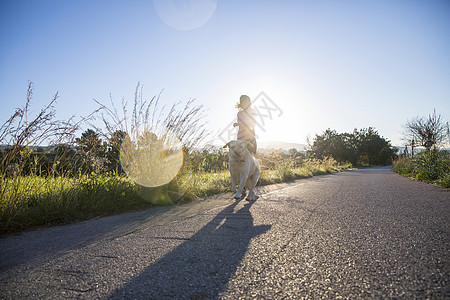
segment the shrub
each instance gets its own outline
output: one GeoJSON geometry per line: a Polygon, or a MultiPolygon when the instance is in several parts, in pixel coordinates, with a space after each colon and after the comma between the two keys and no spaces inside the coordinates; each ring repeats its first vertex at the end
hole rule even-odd
{"type": "Polygon", "coordinates": [[[450,174],[445,175],[442,179],[439,179],[437,183],[442,186],[446,188],[450,188],[450,174]]]}
{"type": "Polygon", "coordinates": [[[393,170],[397,173],[404,176],[415,178],[419,180],[438,184],[446,187],[450,187],[450,153],[445,150],[439,150],[436,148],[424,151],[418,154],[413,158],[400,158],[393,163],[393,170]]]}
{"type": "Polygon", "coordinates": [[[410,158],[399,158],[399,159],[393,162],[393,170],[397,173],[408,177],[412,176],[412,175],[414,171],[414,163],[412,159],[410,158]]]}
{"type": "Polygon", "coordinates": [[[281,181],[286,181],[290,180],[295,179],[295,177],[292,166],[292,163],[286,161],[281,163],[280,163],[276,170],[276,174],[278,178],[279,177],[281,181]]]}
{"type": "Polygon", "coordinates": [[[443,178],[450,173],[450,154],[446,151],[440,151],[436,148],[425,151],[419,154],[416,159],[414,172],[417,179],[425,181],[434,181],[443,178]]]}

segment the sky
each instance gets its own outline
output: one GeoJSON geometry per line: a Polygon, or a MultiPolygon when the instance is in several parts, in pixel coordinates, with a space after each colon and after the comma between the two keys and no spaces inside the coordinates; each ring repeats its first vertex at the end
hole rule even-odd
{"type": "Polygon", "coordinates": [[[450,1],[380,0],[353,1],[349,0],[317,1],[152,0],[121,1],[0,0],[0,122],[6,121],[16,108],[24,105],[28,82],[34,82],[33,108],[37,113],[58,91],[57,118],[66,119],[73,115],[85,116],[97,108],[94,99],[106,104],[112,98],[118,107],[123,99],[132,102],[138,81],[143,87],[144,97],[149,99],[161,93],[160,104],[169,105],[194,98],[196,104],[204,106],[207,128],[213,132],[211,140],[218,144],[232,137],[228,130],[236,118],[236,104],[243,93],[251,97],[261,119],[256,131],[258,141],[276,141],[302,143],[329,128],[342,132],[351,132],[355,128],[373,127],[394,145],[402,146],[402,127],[408,120],[418,116],[428,116],[435,109],[447,122],[450,118],[450,1]]]}

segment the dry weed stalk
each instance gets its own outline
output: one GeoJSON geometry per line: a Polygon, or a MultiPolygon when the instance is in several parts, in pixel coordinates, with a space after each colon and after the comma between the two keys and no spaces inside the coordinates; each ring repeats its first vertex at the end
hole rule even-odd
{"type": "Polygon", "coordinates": [[[93,116],[91,115],[76,122],[74,115],[67,120],[59,120],[55,119],[56,113],[55,107],[58,97],[58,93],[56,93],[51,100],[36,116],[32,117],[30,111],[34,87],[34,83],[29,81],[25,105],[21,108],[17,108],[11,117],[0,126],[0,144],[6,147],[1,153],[0,172],[0,177],[3,178],[6,174],[7,170],[11,163],[17,163],[23,153],[24,148],[31,146],[43,146],[44,142],[48,147],[64,143],[72,144],[75,132],[79,129],[81,123],[93,116]]]}
{"type": "Polygon", "coordinates": [[[139,82],[135,90],[133,107],[131,117],[127,115],[129,114],[127,109],[128,103],[122,98],[122,108],[120,114],[114,103],[112,96],[110,96],[110,107],[96,100],[94,100],[99,106],[99,111],[101,111],[101,118],[104,128],[103,130],[97,126],[91,125],[107,139],[109,139],[117,132],[124,132],[131,137],[143,136],[147,133],[152,133],[161,134],[161,129],[163,134],[169,130],[177,136],[182,143],[184,148],[189,151],[198,145],[208,134],[203,121],[204,113],[203,105],[194,105],[195,99],[188,100],[180,110],[181,101],[172,105],[168,113],[165,113],[165,105],[160,108],[159,104],[161,93],[157,96],[152,97],[150,100],[144,100],[143,95],[143,87],[139,82]]]}

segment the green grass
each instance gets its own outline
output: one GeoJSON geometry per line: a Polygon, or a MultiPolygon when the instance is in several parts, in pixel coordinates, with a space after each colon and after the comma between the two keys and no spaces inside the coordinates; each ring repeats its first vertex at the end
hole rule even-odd
{"type": "MultiPolygon", "coordinates": [[[[73,178],[69,177],[56,177],[22,176],[3,178],[0,183],[0,225],[1,233],[14,233],[41,226],[48,226],[69,223],[129,211],[145,209],[155,205],[168,205],[191,201],[203,197],[230,191],[231,183],[229,171],[222,171],[213,173],[183,170],[170,184],[157,188],[145,188],[135,184],[127,177],[111,175],[86,175],[73,178]]],[[[339,165],[333,159],[317,160],[305,160],[301,167],[293,167],[288,160],[283,161],[275,168],[261,171],[260,184],[264,185],[342,171],[351,168],[351,165],[339,165]]]]}
{"type": "Polygon", "coordinates": [[[393,170],[397,173],[404,176],[413,178],[422,181],[440,185],[446,188],[450,188],[450,154],[448,151],[435,149],[421,152],[413,158],[401,158],[393,163],[393,170]]]}
{"type": "Polygon", "coordinates": [[[260,182],[264,185],[283,182],[297,179],[306,178],[318,175],[322,175],[327,174],[344,171],[352,168],[352,164],[338,164],[333,158],[327,158],[323,160],[313,159],[306,160],[301,167],[292,167],[289,161],[285,161],[281,163],[276,169],[270,170],[265,170],[261,172],[260,182]]]}
{"type": "Polygon", "coordinates": [[[77,221],[90,219],[94,217],[114,214],[126,211],[148,208],[151,204],[141,198],[137,192],[138,187],[125,177],[101,175],[95,176],[82,176],[78,178],[60,177],[19,176],[12,178],[3,179],[1,183],[0,226],[2,233],[20,231],[34,227],[69,223],[77,221]]]}

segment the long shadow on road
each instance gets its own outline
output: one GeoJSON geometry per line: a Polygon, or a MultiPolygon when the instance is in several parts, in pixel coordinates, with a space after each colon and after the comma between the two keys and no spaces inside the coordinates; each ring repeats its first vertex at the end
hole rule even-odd
{"type": "Polygon", "coordinates": [[[111,295],[109,299],[168,299],[217,298],[225,288],[228,282],[240,264],[249,246],[251,239],[268,231],[271,226],[267,225],[254,226],[250,210],[253,203],[248,203],[235,212],[239,200],[224,209],[199,231],[187,240],[145,270],[111,295]]]}

